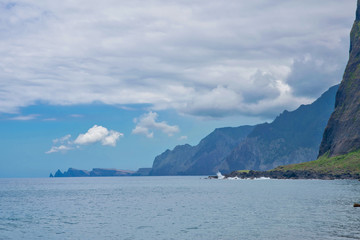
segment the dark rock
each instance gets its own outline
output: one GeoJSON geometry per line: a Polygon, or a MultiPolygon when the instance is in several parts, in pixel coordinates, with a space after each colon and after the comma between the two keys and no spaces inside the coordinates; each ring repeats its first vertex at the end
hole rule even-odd
{"type": "Polygon", "coordinates": [[[353,207],[360,207],[360,204],[356,203],[354,203],[353,207]]]}
{"type": "Polygon", "coordinates": [[[251,179],[263,177],[274,179],[320,179],[324,180],[343,179],[358,179],[360,176],[360,174],[353,174],[347,173],[339,175],[335,175],[330,173],[329,174],[316,172],[312,171],[292,170],[282,171],[276,170],[272,170],[270,171],[257,171],[241,172],[235,171],[225,175],[226,178],[231,177],[236,177],[244,179],[251,179]]]}
{"type": "Polygon", "coordinates": [[[58,169],[55,174],[54,177],[64,177],[64,174],[58,169]]]}
{"type": "Polygon", "coordinates": [[[120,170],[114,169],[96,168],[92,168],[94,169],[90,172],[90,176],[102,176],[100,177],[109,176],[130,176],[135,172],[133,171],[120,170]]]}
{"type": "Polygon", "coordinates": [[[52,178],[54,177],[52,173],[50,173],[49,177],[52,178]]]}
{"type": "Polygon", "coordinates": [[[341,84],[336,95],[335,109],[330,118],[324,133],[319,152],[319,157],[329,152],[329,157],[334,156],[341,155],[360,149],[360,0],[357,3],[356,19],[353,25],[350,36],[350,51],[349,58],[341,84]]]}
{"type": "Polygon", "coordinates": [[[72,168],[69,168],[68,170],[64,172],[63,176],[66,177],[85,177],[90,176],[90,172],[85,170],[81,170],[72,168]]]}
{"type": "Polygon", "coordinates": [[[152,169],[153,168],[139,168],[138,171],[131,175],[136,176],[149,176],[152,169]]]}

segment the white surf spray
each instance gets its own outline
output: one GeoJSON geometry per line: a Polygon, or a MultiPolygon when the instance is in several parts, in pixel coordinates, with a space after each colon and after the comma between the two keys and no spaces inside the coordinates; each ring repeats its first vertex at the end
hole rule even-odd
{"type": "Polygon", "coordinates": [[[272,178],[267,177],[259,177],[261,178],[256,178],[253,180],[268,180],[272,178]]]}
{"type": "Polygon", "coordinates": [[[217,174],[218,179],[223,179],[226,177],[222,175],[220,171],[218,171],[217,174]]]}
{"type": "Polygon", "coordinates": [[[229,177],[226,179],[231,180],[239,180],[240,178],[239,179],[236,175],[235,177],[229,177]]]}

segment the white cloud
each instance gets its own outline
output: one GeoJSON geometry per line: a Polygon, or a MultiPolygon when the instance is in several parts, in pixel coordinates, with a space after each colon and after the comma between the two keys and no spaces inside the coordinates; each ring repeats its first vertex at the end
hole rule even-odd
{"type": "Polygon", "coordinates": [[[37,119],[36,118],[40,115],[36,114],[33,114],[29,115],[22,115],[10,118],[8,119],[11,120],[26,121],[37,119]]]}
{"type": "Polygon", "coordinates": [[[71,144],[70,137],[71,139],[71,135],[69,134],[68,134],[63,137],[55,139],[53,141],[54,145],[55,144],[59,143],[62,144],[64,143],[71,144]]]}
{"type": "Polygon", "coordinates": [[[89,129],[85,134],[79,134],[75,140],[71,140],[71,135],[69,134],[63,137],[53,140],[53,144],[58,146],[53,146],[50,150],[46,152],[48,154],[58,152],[65,152],[72,149],[79,148],[80,145],[84,145],[93,144],[98,142],[105,146],[110,146],[115,147],[117,142],[119,138],[124,136],[124,134],[113,130],[109,130],[102,126],[95,125],[89,129]]]}
{"type": "Polygon", "coordinates": [[[187,140],[189,138],[186,136],[183,136],[179,137],[179,140],[187,140]]]}
{"type": "Polygon", "coordinates": [[[109,133],[109,131],[105,128],[101,126],[94,125],[93,127],[88,130],[85,134],[81,134],[75,139],[74,143],[83,145],[84,144],[88,144],[98,142],[105,138],[109,133]]]}
{"type": "Polygon", "coordinates": [[[67,152],[69,150],[74,149],[70,147],[65,145],[61,145],[59,146],[53,146],[50,150],[45,153],[48,154],[59,152],[67,152]]]}
{"type": "Polygon", "coordinates": [[[51,121],[57,121],[57,119],[55,118],[46,118],[42,120],[46,122],[51,121]]]}
{"type": "Polygon", "coordinates": [[[179,127],[175,125],[170,125],[165,122],[166,121],[158,122],[157,123],[158,114],[155,112],[150,111],[149,113],[142,115],[139,119],[135,119],[134,121],[137,125],[136,126],[132,131],[133,134],[142,134],[148,137],[149,138],[153,138],[154,134],[153,130],[158,130],[168,135],[169,136],[171,136],[176,133],[179,132],[179,127]]]}
{"type": "Polygon", "coordinates": [[[71,114],[70,117],[75,118],[81,118],[84,116],[80,114],[71,114]]]}
{"type": "Polygon", "coordinates": [[[116,142],[119,138],[123,136],[123,134],[115,131],[111,130],[107,136],[103,139],[101,141],[103,145],[116,146],[116,142]]]}
{"type": "Polygon", "coordinates": [[[116,146],[116,142],[123,134],[119,132],[112,130],[109,131],[107,128],[100,126],[94,125],[93,127],[88,130],[85,134],[81,134],[75,139],[74,143],[77,144],[82,145],[91,144],[97,142],[101,142],[102,145],[105,145],[116,146]]]}
{"type": "MultiPolygon", "coordinates": [[[[0,64],[0,112],[14,113],[18,108],[41,102],[57,105],[67,105],[89,103],[97,101],[107,104],[150,104],[153,111],[164,109],[174,109],[179,112],[199,116],[255,115],[260,116],[278,113],[278,109],[293,108],[299,103],[309,102],[333,84],[340,82],[346,62],[349,45],[349,32],[354,19],[356,0],[307,0],[297,1],[277,0],[275,5],[272,0],[230,0],[225,3],[213,0],[178,1],[155,0],[151,1],[122,1],[104,0],[101,5],[96,1],[49,1],[21,0],[13,4],[0,3],[0,28],[2,32],[0,50],[2,58],[0,64]],[[307,64],[300,60],[306,55],[311,55],[311,63],[307,64]],[[289,89],[285,95],[282,86],[289,89]],[[224,99],[236,101],[232,104],[224,99]]],[[[138,132],[147,131],[139,127],[138,132]]]]}

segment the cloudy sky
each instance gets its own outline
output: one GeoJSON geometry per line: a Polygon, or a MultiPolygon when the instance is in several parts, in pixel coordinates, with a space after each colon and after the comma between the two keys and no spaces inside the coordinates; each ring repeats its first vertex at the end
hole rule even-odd
{"type": "Polygon", "coordinates": [[[15,167],[26,165],[21,172],[36,171],[36,176],[61,168],[74,167],[112,167],[132,169],[144,166],[150,166],[154,157],[168,148],[188,142],[194,144],[216,127],[254,124],[272,119],[285,109],[292,110],[302,104],[310,103],[331,86],[340,82],[347,61],[349,45],[349,33],[355,16],[356,0],[272,0],[230,0],[223,2],[208,0],[176,1],[168,0],[130,1],[108,0],[46,1],[40,0],[0,1],[0,127],[3,132],[0,138],[0,168],[0,176],[19,176],[13,173],[15,167]],[[131,150],[136,145],[141,151],[131,150]]]}

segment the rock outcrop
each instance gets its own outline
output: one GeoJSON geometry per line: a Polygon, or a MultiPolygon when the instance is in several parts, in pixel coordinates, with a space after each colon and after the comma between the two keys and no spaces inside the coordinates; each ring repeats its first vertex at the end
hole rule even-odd
{"type": "Polygon", "coordinates": [[[152,169],[153,168],[139,168],[138,171],[131,175],[136,176],[149,176],[152,169]]]}
{"type": "MultiPolygon", "coordinates": [[[[253,170],[245,172],[241,171],[234,171],[229,174],[225,174],[225,178],[234,178],[236,177],[242,179],[252,179],[266,177],[264,178],[279,179],[320,179],[324,180],[345,179],[360,179],[360,174],[356,173],[344,173],[342,174],[324,173],[314,171],[300,170],[292,170],[282,171],[278,170],[266,171],[251,171],[253,170]]],[[[211,176],[208,178],[216,178],[215,176],[211,176]]]]}
{"type": "Polygon", "coordinates": [[[324,133],[322,142],[319,151],[319,157],[327,153],[329,157],[345,154],[351,152],[360,148],[360,0],[358,0],[357,4],[356,19],[353,25],[350,36],[350,51],[348,64],[347,64],[343,78],[336,96],[335,109],[330,118],[324,133]]]}

